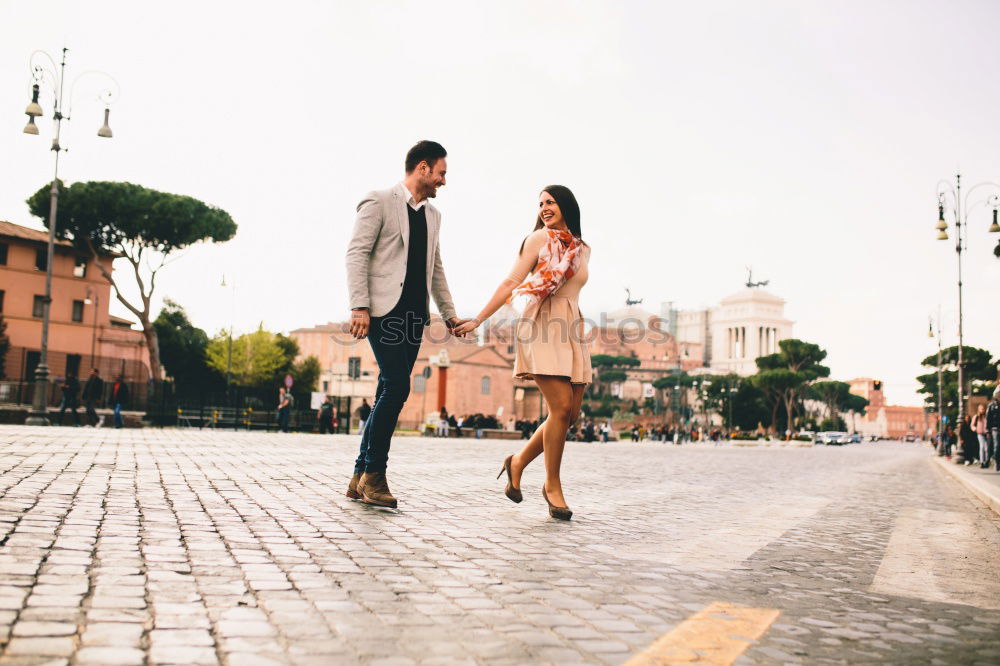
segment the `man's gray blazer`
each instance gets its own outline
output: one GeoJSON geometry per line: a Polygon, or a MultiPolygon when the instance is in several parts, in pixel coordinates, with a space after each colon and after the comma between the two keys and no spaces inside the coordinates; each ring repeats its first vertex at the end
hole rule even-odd
{"type": "MultiPolygon", "coordinates": [[[[377,317],[386,315],[399,301],[406,272],[409,232],[407,205],[401,184],[390,189],[374,191],[367,194],[357,207],[357,216],[352,237],[347,249],[346,262],[350,305],[351,309],[367,307],[371,315],[377,317]]],[[[445,275],[439,250],[440,212],[426,201],[427,251],[426,268],[428,303],[432,295],[444,320],[457,316],[445,275]]]]}

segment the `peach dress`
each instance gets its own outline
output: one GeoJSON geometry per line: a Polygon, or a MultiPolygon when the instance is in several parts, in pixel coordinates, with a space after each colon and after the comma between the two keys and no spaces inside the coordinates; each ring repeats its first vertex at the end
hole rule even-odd
{"type": "MultiPolygon", "coordinates": [[[[592,382],[592,372],[590,356],[584,337],[583,317],[579,309],[578,300],[581,289],[587,281],[590,247],[584,247],[578,271],[559,288],[539,303],[529,305],[518,320],[516,332],[516,349],[514,377],[530,380],[535,375],[566,376],[572,384],[588,384],[592,382]]],[[[515,263],[509,278],[518,284],[522,283],[536,264],[539,254],[548,237],[545,228],[534,232],[526,239],[523,251],[515,263]]]]}

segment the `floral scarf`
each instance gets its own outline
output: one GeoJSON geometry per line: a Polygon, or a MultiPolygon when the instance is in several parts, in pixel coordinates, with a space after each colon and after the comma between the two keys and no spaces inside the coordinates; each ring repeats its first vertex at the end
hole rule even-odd
{"type": "Polygon", "coordinates": [[[579,269],[582,255],[583,242],[567,231],[547,229],[548,237],[546,244],[540,250],[537,264],[532,272],[524,282],[514,290],[513,297],[525,302],[525,307],[540,303],[574,276],[579,269]]]}

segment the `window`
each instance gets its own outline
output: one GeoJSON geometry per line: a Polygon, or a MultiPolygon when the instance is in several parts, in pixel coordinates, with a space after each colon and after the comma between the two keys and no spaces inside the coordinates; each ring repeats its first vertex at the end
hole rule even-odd
{"type": "Polygon", "coordinates": [[[34,295],[33,305],[32,316],[38,318],[42,318],[44,315],[44,308],[45,300],[44,296],[38,295],[34,295]]]}
{"type": "Polygon", "coordinates": [[[329,392],[329,381],[323,381],[322,386],[323,393],[326,394],[329,392]]]}
{"type": "Polygon", "coordinates": [[[426,390],[426,383],[427,379],[421,373],[413,377],[413,385],[412,389],[414,393],[424,393],[426,390]]]}
{"type": "Polygon", "coordinates": [[[81,278],[86,277],[87,267],[87,259],[84,257],[76,256],[73,272],[74,277],[81,278]]]}
{"type": "Polygon", "coordinates": [[[7,265],[8,245],[5,243],[0,243],[0,265],[7,265]]]}
{"type": "Polygon", "coordinates": [[[47,267],[47,248],[42,248],[37,250],[36,251],[36,259],[35,266],[36,270],[41,271],[46,271],[47,267]]]}
{"type": "Polygon", "coordinates": [[[481,380],[481,393],[484,395],[489,395],[491,388],[491,382],[489,376],[484,376],[481,380]]]}
{"type": "Polygon", "coordinates": [[[5,292],[2,290],[0,290],[0,313],[4,312],[3,311],[4,298],[5,292]]]}
{"type": "Polygon", "coordinates": [[[507,354],[511,354],[515,353],[515,349],[513,344],[508,344],[507,347],[507,354]]]}
{"type": "Polygon", "coordinates": [[[78,300],[74,300],[72,303],[72,321],[77,322],[83,322],[84,301],[78,300]]]}

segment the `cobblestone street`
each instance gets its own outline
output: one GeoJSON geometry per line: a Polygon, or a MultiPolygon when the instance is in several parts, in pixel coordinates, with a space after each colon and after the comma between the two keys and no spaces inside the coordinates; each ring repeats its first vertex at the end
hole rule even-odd
{"type": "Polygon", "coordinates": [[[575,517],[568,524],[549,519],[541,493],[541,459],[524,474],[522,505],[505,500],[496,473],[517,442],[397,438],[390,459],[389,480],[400,510],[377,509],[345,498],[357,437],[186,430],[33,428],[0,426],[0,664],[468,664],[623,663],[716,601],[781,613],[735,663],[801,663],[1000,664],[1000,519],[936,466],[926,445],[891,442],[835,447],[672,446],[656,443],[569,444],[563,467],[564,488],[575,517]]]}

